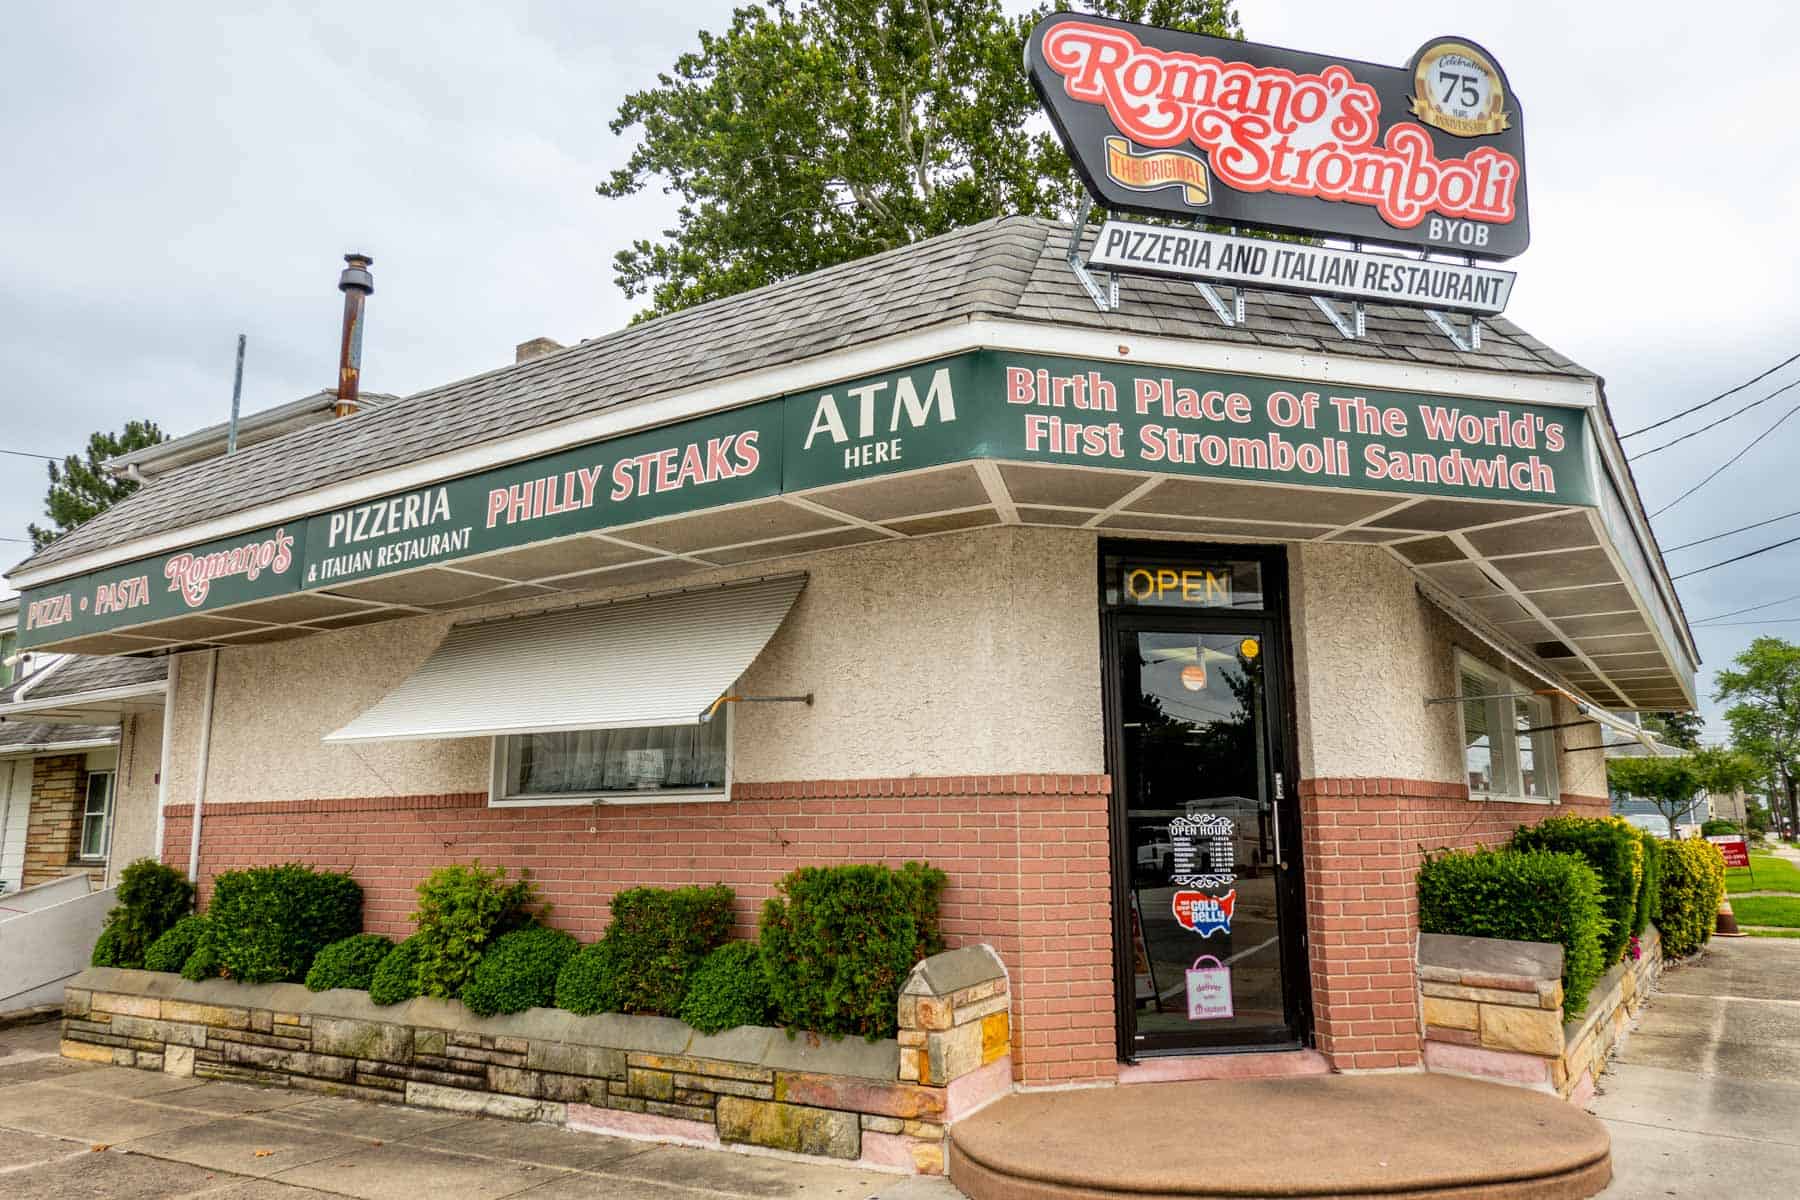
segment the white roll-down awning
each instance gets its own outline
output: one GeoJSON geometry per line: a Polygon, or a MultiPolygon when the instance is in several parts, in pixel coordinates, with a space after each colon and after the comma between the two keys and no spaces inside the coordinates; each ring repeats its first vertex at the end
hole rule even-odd
{"type": "Polygon", "coordinates": [[[804,575],[790,575],[715,588],[454,626],[427,661],[371,708],[323,739],[333,743],[489,736],[551,731],[696,724],[755,659],[780,626],[807,580],[804,575]]]}

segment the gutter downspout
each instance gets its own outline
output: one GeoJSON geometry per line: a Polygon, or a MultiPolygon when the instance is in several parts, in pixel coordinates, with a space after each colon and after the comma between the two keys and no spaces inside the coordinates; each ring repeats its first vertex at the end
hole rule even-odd
{"type": "Polygon", "coordinates": [[[197,885],[204,801],[208,771],[213,706],[216,683],[218,649],[214,648],[208,653],[206,679],[204,686],[199,745],[196,769],[188,871],[188,878],[197,885]]]}
{"type": "Polygon", "coordinates": [[[166,827],[166,810],[172,754],[172,731],[177,669],[181,656],[171,654],[168,658],[161,729],[161,743],[157,784],[157,809],[154,858],[159,862],[163,862],[166,827]]]}

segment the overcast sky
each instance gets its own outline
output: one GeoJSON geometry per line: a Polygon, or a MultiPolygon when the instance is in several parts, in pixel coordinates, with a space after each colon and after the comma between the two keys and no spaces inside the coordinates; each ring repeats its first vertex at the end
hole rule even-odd
{"type": "MultiPolygon", "coordinates": [[[[248,335],[247,412],[334,384],[342,252],[362,249],[377,259],[365,344],[364,387],[403,394],[510,362],[513,344],[543,334],[567,342],[619,328],[634,310],[612,284],[611,256],[636,236],[656,236],[673,207],[660,193],[603,201],[592,188],[630,149],[606,127],[620,99],[729,17],[728,3],[237,4],[228,16],[201,5],[14,5],[0,57],[0,126],[7,152],[0,190],[0,377],[7,417],[0,448],[65,454],[94,430],[149,416],[176,434],[225,418],[236,333],[248,335]]],[[[1800,124],[1791,119],[1791,48],[1800,42],[1800,5],[1727,3],[1697,16],[1691,4],[1599,2],[1445,6],[1440,3],[1239,0],[1250,39],[1398,64],[1433,34],[1469,35],[1500,58],[1526,111],[1533,233],[1509,316],[1605,378],[1616,420],[1628,430],[1736,384],[1799,350],[1792,215],[1800,206],[1800,124]]],[[[1799,416],[1720,478],[1656,522],[1665,546],[1798,508],[1799,416]]],[[[1635,467],[1647,504],[1654,511],[1800,401],[1800,389],[1635,467]]],[[[1800,592],[1800,545],[1681,582],[1690,619],[1800,592]]],[[[19,539],[43,508],[43,463],[0,457],[0,536],[19,539]]],[[[1703,682],[1760,631],[1800,638],[1800,602],[1745,615],[1766,624],[1702,629],[1703,682]]],[[[1678,573],[1800,532],[1800,519],[1669,555],[1678,573]]],[[[1799,365],[1711,410],[1719,415],[1800,375],[1799,365]]],[[[15,563],[27,547],[0,542],[0,558],[15,563]]]]}

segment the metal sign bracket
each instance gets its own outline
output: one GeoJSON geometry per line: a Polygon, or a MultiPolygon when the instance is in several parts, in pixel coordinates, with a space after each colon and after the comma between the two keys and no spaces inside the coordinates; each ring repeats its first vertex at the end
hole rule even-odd
{"type": "Polygon", "coordinates": [[[1478,352],[1481,348],[1481,319],[1479,315],[1470,315],[1468,331],[1466,336],[1459,332],[1450,321],[1447,315],[1437,310],[1425,309],[1425,314],[1438,329],[1460,350],[1466,353],[1478,352]]]}
{"type": "Polygon", "coordinates": [[[1242,325],[1246,316],[1245,299],[1245,289],[1241,286],[1232,287],[1231,307],[1228,309],[1214,285],[1205,281],[1196,281],[1195,286],[1223,325],[1229,329],[1242,325]]]}
{"type": "Polygon", "coordinates": [[[1119,279],[1117,272],[1108,272],[1108,285],[1105,292],[1080,256],[1080,242],[1092,208],[1091,197],[1084,195],[1071,230],[1066,257],[1070,269],[1101,313],[1115,311],[1119,303],[1119,279]]]}
{"type": "Polygon", "coordinates": [[[1366,335],[1366,318],[1365,305],[1360,301],[1353,301],[1351,315],[1347,318],[1340,312],[1332,301],[1320,296],[1314,295],[1309,298],[1346,340],[1360,340],[1366,335]]]}

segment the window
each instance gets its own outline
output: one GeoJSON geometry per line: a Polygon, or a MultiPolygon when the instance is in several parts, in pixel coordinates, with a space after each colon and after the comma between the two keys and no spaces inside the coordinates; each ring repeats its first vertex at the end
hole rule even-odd
{"type": "Polygon", "coordinates": [[[540,804],[607,802],[628,803],[728,798],[730,746],[730,718],[728,707],[711,721],[699,724],[578,731],[562,731],[508,736],[495,739],[493,803],[540,804]]]}
{"type": "Polygon", "coordinates": [[[109,854],[115,773],[111,771],[91,772],[88,777],[81,829],[80,857],[84,860],[103,860],[109,854]]]}
{"type": "Polygon", "coordinates": [[[1459,654],[1457,660],[1463,750],[1466,778],[1472,797],[1546,803],[1554,801],[1557,795],[1556,758],[1552,705],[1549,698],[1533,694],[1533,687],[1513,679],[1480,662],[1459,654]]]}

